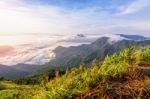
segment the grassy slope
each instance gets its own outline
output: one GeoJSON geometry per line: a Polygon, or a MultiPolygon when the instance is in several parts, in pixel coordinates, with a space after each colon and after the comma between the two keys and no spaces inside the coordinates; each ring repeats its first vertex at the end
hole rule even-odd
{"type": "MultiPolygon", "coordinates": [[[[149,46],[141,50],[135,50],[131,48],[127,49],[126,49],[118,54],[115,54],[111,56],[107,56],[102,64],[95,62],[94,61],[91,68],[85,68],[85,67],[81,65],[80,68],[76,68],[69,70],[68,70],[66,74],[60,77],[55,78],[55,79],[50,81],[45,85],[17,85],[12,82],[3,82],[5,81],[0,82],[0,98],[3,99],[47,99],[74,98],[85,96],[88,90],[90,94],[91,88],[96,88],[96,86],[102,86],[106,88],[102,88],[104,92],[110,88],[107,88],[109,83],[115,79],[117,79],[117,81],[124,80],[124,75],[126,74],[130,76],[131,77],[135,74],[135,69],[133,69],[133,66],[137,66],[137,64],[141,63],[144,61],[149,61],[150,59],[150,48],[149,46]]],[[[143,82],[147,79],[146,84],[144,82],[144,85],[148,85],[150,84],[149,80],[149,76],[145,77],[141,77],[139,81],[143,82]]],[[[104,96],[107,93],[103,93],[104,96]]],[[[140,97],[135,95],[134,97],[140,97]]],[[[132,78],[129,78],[130,79],[132,80],[132,78]]]]}
{"type": "Polygon", "coordinates": [[[46,93],[44,88],[38,85],[18,85],[10,81],[1,81],[0,84],[0,90],[1,88],[0,95],[0,99],[29,99],[27,98],[31,99],[29,98],[35,99],[39,99],[43,98],[45,99],[45,95],[46,93]]]}

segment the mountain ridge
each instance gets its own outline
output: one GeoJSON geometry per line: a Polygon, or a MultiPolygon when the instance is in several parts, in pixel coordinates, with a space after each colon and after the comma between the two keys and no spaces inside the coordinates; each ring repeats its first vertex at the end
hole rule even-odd
{"type": "MultiPolygon", "coordinates": [[[[0,65],[0,67],[4,67],[0,69],[0,76],[3,76],[9,79],[27,76],[33,74],[33,72],[36,73],[36,72],[41,70],[42,71],[46,69],[52,69],[50,68],[57,69],[65,69],[69,67],[70,68],[78,66],[83,63],[84,64],[89,64],[95,59],[99,61],[101,61],[103,60],[105,56],[113,54],[114,52],[118,52],[125,48],[133,46],[137,47],[141,47],[146,45],[150,45],[150,40],[147,40],[147,38],[142,36],[136,36],[138,37],[145,38],[145,40],[136,40],[140,38],[133,39],[135,40],[121,39],[113,41],[113,39],[110,40],[110,38],[106,36],[105,37],[101,37],[94,42],[93,42],[90,44],[83,44],[79,46],[75,46],[67,47],[59,46],[54,50],[52,51],[56,54],[56,58],[52,60],[48,63],[43,65],[25,64],[22,63],[18,64],[12,66],[0,65]],[[17,73],[19,74],[22,72],[23,75],[17,75],[17,73]],[[13,72],[14,70],[15,72],[15,73],[13,72]],[[9,71],[11,72],[6,72],[9,71]]],[[[127,35],[125,36],[129,36],[133,37],[133,35],[127,35]]],[[[115,36],[114,38],[116,38],[115,36]]]]}
{"type": "MultiPolygon", "coordinates": [[[[74,61],[69,59],[73,58],[74,59],[78,59],[80,58],[83,62],[84,63],[89,63],[93,60],[95,59],[99,60],[103,60],[103,58],[107,55],[109,55],[115,52],[118,52],[125,48],[133,46],[143,46],[149,44],[150,44],[150,40],[141,41],[125,40],[125,39],[115,42],[117,41],[112,41],[111,44],[108,37],[104,37],[100,38],[94,42],[90,44],[86,44],[78,46],[72,46],[67,48],[65,47],[60,47],[60,46],[55,49],[54,52],[56,54],[56,58],[49,63],[49,64],[53,66],[53,65],[57,64],[58,66],[62,66],[64,63],[64,66],[68,64],[67,63],[70,61],[64,61],[67,60],[74,61]],[[61,64],[58,64],[59,63],[61,64]]],[[[75,66],[76,64],[76,66],[80,64],[81,62],[78,63],[73,65],[75,66]]],[[[72,61],[70,64],[73,64],[72,61]]]]}

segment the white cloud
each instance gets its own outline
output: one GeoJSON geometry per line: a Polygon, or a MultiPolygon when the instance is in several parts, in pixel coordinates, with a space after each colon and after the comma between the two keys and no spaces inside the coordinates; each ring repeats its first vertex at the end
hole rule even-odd
{"type": "Polygon", "coordinates": [[[132,3],[126,6],[123,6],[119,8],[122,10],[121,13],[118,14],[121,15],[131,14],[139,11],[150,5],[150,0],[137,0],[132,3]]]}
{"type": "Polygon", "coordinates": [[[1,0],[0,3],[0,32],[5,32],[12,33],[10,32],[25,33],[36,33],[36,32],[40,33],[51,32],[55,33],[61,31],[67,32],[65,31],[68,30],[69,30],[68,24],[66,19],[67,19],[62,12],[64,11],[60,11],[62,10],[56,7],[50,6],[35,5],[27,4],[22,0],[1,0]],[[63,25],[64,24],[66,25],[63,25]]]}
{"type": "MultiPolygon", "coordinates": [[[[120,24],[124,25],[128,25],[129,21],[131,23],[135,23],[140,20],[131,20],[127,18],[125,18],[121,16],[116,16],[108,11],[100,10],[99,8],[93,7],[83,9],[73,10],[66,10],[60,7],[56,6],[49,5],[31,4],[26,3],[25,0],[0,0],[0,33],[2,32],[6,32],[10,33],[14,32],[15,33],[42,33],[59,34],[80,33],[97,33],[101,34],[106,33],[115,33],[114,28],[111,28],[116,26],[120,27],[120,24]]],[[[143,8],[149,4],[149,0],[139,0],[134,2],[130,5],[125,8],[123,8],[121,14],[127,14],[135,12],[143,8]]]]}
{"type": "Polygon", "coordinates": [[[14,0],[1,0],[0,3],[0,8],[1,6],[0,13],[0,32],[6,32],[10,33],[14,32],[19,33],[47,33],[58,34],[63,33],[61,34],[76,33],[80,33],[84,32],[89,33],[96,32],[92,30],[96,30],[97,26],[95,29],[94,25],[98,23],[103,25],[106,21],[105,19],[108,17],[112,16],[111,15],[105,11],[97,11],[96,12],[97,8],[89,8],[77,10],[65,10],[62,8],[50,5],[40,5],[28,4],[23,1],[25,0],[15,0],[15,2],[11,2],[14,0]]]}

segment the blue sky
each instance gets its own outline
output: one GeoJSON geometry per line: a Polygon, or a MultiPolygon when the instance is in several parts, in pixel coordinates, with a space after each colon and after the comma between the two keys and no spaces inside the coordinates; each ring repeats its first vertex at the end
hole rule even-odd
{"type": "Polygon", "coordinates": [[[39,33],[62,34],[84,33],[91,34],[106,34],[104,33],[110,34],[108,33],[115,34],[121,33],[134,34],[139,34],[150,35],[150,12],[149,14],[150,6],[150,0],[1,0],[0,3],[0,27],[1,25],[0,33],[39,33]]]}
{"type": "Polygon", "coordinates": [[[80,9],[92,7],[101,7],[105,9],[106,7],[106,9],[110,6],[118,6],[127,4],[133,1],[136,1],[134,0],[118,0],[116,3],[116,0],[29,0],[26,2],[33,4],[38,3],[36,4],[51,5],[62,7],[66,9],[80,9]]]}

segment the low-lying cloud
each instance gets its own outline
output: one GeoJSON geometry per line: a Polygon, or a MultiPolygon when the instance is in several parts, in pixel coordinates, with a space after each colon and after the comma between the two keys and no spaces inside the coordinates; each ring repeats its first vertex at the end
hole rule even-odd
{"type": "MultiPolygon", "coordinates": [[[[65,46],[63,47],[75,46],[83,44],[88,44],[94,41],[95,41],[96,38],[98,38],[98,36],[89,36],[81,37],[74,35],[56,36],[51,36],[47,34],[43,35],[27,35],[29,36],[21,35],[15,36],[11,38],[13,41],[13,38],[22,38],[19,42],[19,39],[17,43],[10,46],[13,46],[13,50],[12,47],[4,47],[4,46],[0,48],[0,52],[4,56],[0,57],[0,64],[9,65],[14,65],[18,63],[35,64],[43,64],[50,61],[51,59],[55,58],[55,53],[53,53],[53,50],[58,46],[65,46]],[[24,36],[24,41],[23,38],[21,36],[24,36]],[[7,52],[10,51],[9,53],[7,52]],[[34,37],[34,41],[33,39],[34,37]],[[28,41],[25,41],[26,40],[28,41]],[[12,50],[14,51],[11,51],[12,50]]],[[[11,41],[7,44],[8,46],[10,42],[11,44],[11,41]]],[[[5,37],[7,38],[6,35],[5,37]]]]}
{"type": "Polygon", "coordinates": [[[13,53],[13,47],[9,46],[0,46],[0,57],[3,57],[10,54],[12,51],[13,53]]]}

